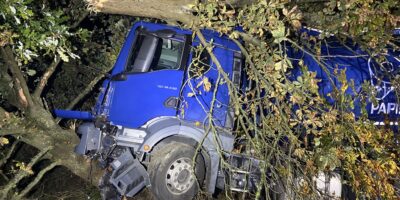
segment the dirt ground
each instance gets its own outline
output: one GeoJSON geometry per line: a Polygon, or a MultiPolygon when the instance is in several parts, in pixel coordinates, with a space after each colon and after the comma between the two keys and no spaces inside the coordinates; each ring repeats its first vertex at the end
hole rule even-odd
{"type": "MultiPolygon", "coordinates": [[[[90,184],[90,179],[84,180],[71,173],[65,168],[61,167],[56,168],[46,175],[41,182],[30,195],[29,199],[46,200],[100,200],[101,198],[98,189],[90,184]]],[[[123,200],[155,200],[152,195],[149,189],[145,188],[138,194],[132,198],[126,198],[123,200]]],[[[204,195],[201,195],[195,199],[201,200],[206,199],[213,199],[224,200],[224,196],[219,194],[217,198],[211,198],[204,195]]]]}

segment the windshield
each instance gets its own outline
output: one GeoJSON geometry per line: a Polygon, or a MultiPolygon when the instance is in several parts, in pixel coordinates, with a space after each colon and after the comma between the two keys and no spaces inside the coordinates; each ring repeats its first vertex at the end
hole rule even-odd
{"type": "Polygon", "coordinates": [[[128,72],[146,72],[166,69],[175,70],[180,69],[182,54],[184,47],[184,40],[180,38],[162,38],[152,35],[145,34],[139,33],[137,37],[130,56],[126,70],[128,72]]]}

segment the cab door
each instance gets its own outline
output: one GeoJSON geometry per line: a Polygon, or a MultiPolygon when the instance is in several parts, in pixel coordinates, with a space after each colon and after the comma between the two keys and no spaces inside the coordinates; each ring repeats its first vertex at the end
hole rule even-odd
{"type": "Polygon", "coordinates": [[[143,33],[138,33],[129,57],[125,64],[125,69],[122,73],[115,75],[111,80],[109,91],[110,98],[108,119],[112,124],[135,128],[139,127],[154,118],[162,116],[176,116],[179,102],[180,89],[183,80],[185,59],[183,55],[185,54],[187,43],[186,36],[176,36],[168,38],[159,37],[155,34],[143,33]]]}
{"type": "MultiPolygon", "coordinates": [[[[213,101],[215,88],[217,87],[213,111],[213,121],[215,125],[224,127],[229,107],[230,94],[227,85],[223,79],[222,75],[218,78],[219,73],[216,65],[212,61],[205,48],[202,52],[195,53],[195,50],[192,50],[191,58],[192,63],[187,71],[187,81],[185,81],[182,94],[183,102],[181,106],[181,117],[188,121],[193,121],[203,123],[208,123],[207,118],[213,101]],[[210,87],[204,86],[209,83],[210,87]],[[195,73],[200,70],[202,72],[195,73]]],[[[233,52],[220,46],[215,46],[212,51],[221,64],[224,71],[230,76],[231,76],[233,61],[233,52]]],[[[193,43],[194,49],[199,45],[199,41],[195,40],[193,43]]]]}

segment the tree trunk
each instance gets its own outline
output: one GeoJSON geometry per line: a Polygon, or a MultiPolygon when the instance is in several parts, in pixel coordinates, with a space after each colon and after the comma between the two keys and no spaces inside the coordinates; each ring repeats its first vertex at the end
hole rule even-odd
{"type": "MultiPolygon", "coordinates": [[[[191,8],[197,2],[194,0],[86,0],[88,3],[90,9],[99,12],[114,14],[128,15],[132,16],[154,18],[160,19],[168,21],[178,21],[188,25],[192,25],[196,22],[196,18],[193,14],[191,8]]],[[[251,4],[256,0],[227,0],[219,2],[235,7],[240,7],[251,4]]],[[[208,2],[204,0],[202,2],[208,2]]]]}
{"type": "Polygon", "coordinates": [[[194,16],[190,12],[190,5],[194,3],[194,0],[145,0],[147,1],[139,0],[87,0],[90,9],[99,12],[114,14],[118,14],[152,18],[156,18],[165,20],[178,21],[189,24],[194,20],[194,16]]]}
{"type": "Polygon", "coordinates": [[[13,82],[13,87],[15,91],[16,97],[17,100],[18,98],[18,102],[15,106],[24,111],[28,111],[29,106],[30,106],[34,104],[24,77],[16,61],[12,50],[9,46],[5,46],[0,48],[0,53],[12,76],[13,82]]]}

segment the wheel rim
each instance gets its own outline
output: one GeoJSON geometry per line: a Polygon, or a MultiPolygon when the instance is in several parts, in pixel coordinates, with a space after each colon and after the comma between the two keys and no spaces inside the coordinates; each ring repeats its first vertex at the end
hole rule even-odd
{"type": "Polygon", "coordinates": [[[172,193],[176,194],[180,194],[184,193],[190,189],[193,185],[195,181],[195,177],[194,176],[191,172],[192,168],[192,163],[191,165],[192,160],[188,158],[180,158],[171,163],[171,164],[168,168],[165,179],[168,190],[172,193]]]}

